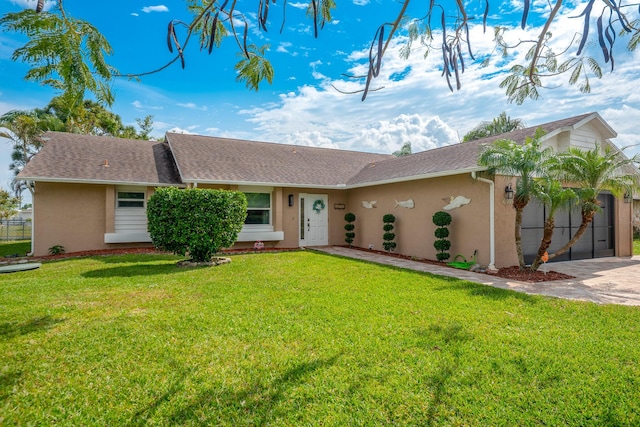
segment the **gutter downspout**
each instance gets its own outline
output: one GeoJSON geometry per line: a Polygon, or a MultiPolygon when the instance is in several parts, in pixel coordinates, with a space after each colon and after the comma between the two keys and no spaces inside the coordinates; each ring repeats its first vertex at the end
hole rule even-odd
{"type": "Polygon", "coordinates": [[[488,179],[477,177],[475,170],[471,173],[472,179],[489,184],[490,188],[490,231],[490,263],[488,267],[487,267],[489,271],[496,271],[497,269],[495,266],[495,199],[495,191],[494,187],[495,185],[493,181],[488,179]]]}
{"type": "MultiPolygon", "coordinates": [[[[28,188],[31,194],[32,202],[32,208],[31,229],[32,227],[31,234],[31,245],[30,249],[31,249],[29,253],[27,253],[27,256],[33,256],[35,251],[34,249],[35,247],[35,221],[36,217],[35,208],[35,183],[34,186],[33,191],[31,187],[28,188]]],[[[32,183],[31,181],[30,184],[32,183]]]]}

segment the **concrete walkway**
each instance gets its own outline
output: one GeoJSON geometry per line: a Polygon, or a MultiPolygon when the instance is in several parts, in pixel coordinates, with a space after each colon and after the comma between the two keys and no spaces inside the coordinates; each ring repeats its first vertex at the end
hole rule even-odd
{"type": "Polygon", "coordinates": [[[551,270],[576,277],[572,279],[533,283],[519,282],[479,273],[381,255],[376,253],[341,247],[316,247],[309,248],[320,252],[425,272],[462,279],[495,287],[531,294],[537,294],[575,300],[589,301],[602,304],[614,304],[640,306],[640,255],[629,258],[618,258],[614,257],[551,263],[546,267],[551,270]]]}

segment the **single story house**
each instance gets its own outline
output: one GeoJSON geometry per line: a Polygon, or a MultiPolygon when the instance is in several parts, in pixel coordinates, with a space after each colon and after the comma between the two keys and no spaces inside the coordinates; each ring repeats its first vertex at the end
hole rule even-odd
{"type": "MultiPolygon", "coordinates": [[[[44,256],[53,245],[62,245],[67,252],[151,245],[146,224],[146,202],[158,187],[166,186],[231,189],[246,192],[250,201],[247,220],[235,247],[252,247],[255,241],[263,241],[266,247],[289,248],[345,244],[344,216],[348,211],[356,214],[354,247],[382,249],[383,215],[395,214],[396,253],[435,260],[433,213],[445,209],[453,216],[449,237],[452,257],[460,253],[468,258],[476,251],[478,263],[500,267],[517,264],[514,241],[514,212],[507,189],[510,177],[491,176],[476,162],[483,146],[501,137],[522,142],[540,127],[545,131],[544,144],[560,151],[573,147],[590,148],[610,144],[616,133],[597,113],[590,113],[467,143],[459,143],[401,157],[391,155],[171,133],[167,133],[164,141],[142,141],[52,132],[46,133],[46,144],[21,172],[19,178],[35,182],[33,253],[44,256]]],[[[601,194],[602,209],[585,235],[562,259],[608,256],[630,256],[632,252],[632,204],[608,194],[601,194]]],[[[544,219],[544,207],[531,203],[524,216],[523,238],[526,257],[531,260],[537,249],[544,219]]],[[[574,211],[558,215],[552,250],[565,242],[579,224],[579,215],[574,211]]]]}

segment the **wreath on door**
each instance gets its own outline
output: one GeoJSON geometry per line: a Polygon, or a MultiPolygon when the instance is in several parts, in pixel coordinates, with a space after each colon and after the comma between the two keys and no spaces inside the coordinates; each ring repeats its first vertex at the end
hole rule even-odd
{"type": "Polygon", "coordinates": [[[319,200],[314,201],[312,209],[313,209],[314,213],[315,211],[318,215],[324,208],[325,210],[325,204],[322,199],[317,199],[319,200]]]}

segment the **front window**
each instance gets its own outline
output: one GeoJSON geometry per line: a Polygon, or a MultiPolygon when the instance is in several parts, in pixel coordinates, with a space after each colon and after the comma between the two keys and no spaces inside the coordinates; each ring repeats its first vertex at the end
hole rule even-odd
{"type": "Polygon", "coordinates": [[[247,216],[245,222],[246,225],[271,225],[271,193],[261,193],[247,192],[245,194],[248,203],[247,216]]]}
{"type": "Polygon", "coordinates": [[[145,194],[144,192],[117,191],[117,208],[144,208],[145,194]]]}

